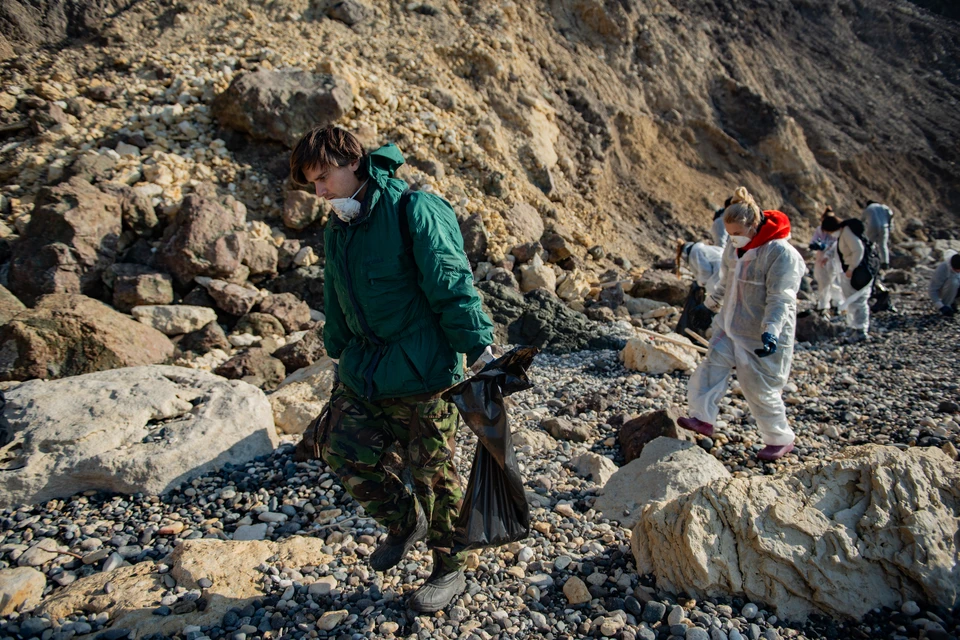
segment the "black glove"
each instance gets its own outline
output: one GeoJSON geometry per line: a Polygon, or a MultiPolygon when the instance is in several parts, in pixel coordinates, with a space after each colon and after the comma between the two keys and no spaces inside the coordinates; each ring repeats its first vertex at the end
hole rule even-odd
{"type": "Polygon", "coordinates": [[[826,249],[826,245],[822,242],[811,242],[808,249],[815,251],[822,251],[826,249]]]}
{"type": "Polygon", "coordinates": [[[940,313],[945,316],[950,317],[954,316],[956,312],[950,305],[945,305],[940,308],[940,313]]]}
{"type": "Polygon", "coordinates": [[[888,263],[882,263],[880,266],[881,269],[886,270],[890,268],[890,264],[888,263]]]}
{"type": "Polygon", "coordinates": [[[773,354],[777,351],[778,338],[770,333],[764,332],[761,337],[763,348],[754,350],[757,356],[762,358],[773,354]]]}
{"type": "Polygon", "coordinates": [[[692,329],[696,331],[706,331],[710,326],[713,320],[714,312],[701,303],[691,309],[689,315],[689,323],[692,329]]]}

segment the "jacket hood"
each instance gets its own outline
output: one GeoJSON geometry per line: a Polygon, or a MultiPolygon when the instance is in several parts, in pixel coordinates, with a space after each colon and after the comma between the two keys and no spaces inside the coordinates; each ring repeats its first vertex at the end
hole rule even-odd
{"type": "Polygon", "coordinates": [[[789,219],[784,213],[774,210],[763,211],[764,222],[761,224],[757,234],[749,243],[742,248],[738,250],[741,256],[747,251],[761,246],[771,241],[790,237],[791,231],[791,227],[789,219]]]}
{"type": "Polygon", "coordinates": [[[405,163],[404,159],[400,151],[395,145],[391,143],[383,146],[369,153],[366,158],[366,170],[371,179],[378,184],[381,188],[385,188],[388,180],[395,177],[397,169],[405,163]]]}

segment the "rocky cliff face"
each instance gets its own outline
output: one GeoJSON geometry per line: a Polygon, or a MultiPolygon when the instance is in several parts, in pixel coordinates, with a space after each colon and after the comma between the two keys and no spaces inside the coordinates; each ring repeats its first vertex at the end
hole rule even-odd
{"type": "MultiPolygon", "coordinates": [[[[172,207],[190,178],[234,181],[252,217],[280,216],[285,146],[260,143],[244,147],[247,137],[218,128],[206,107],[243,71],[296,67],[345,79],[353,95],[353,108],[337,121],[359,132],[370,146],[394,140],[409,157],[409,180],[439,190],[465,215],[479,213],[490,236],[489,253],[494,259],[518,242],[505,221],[520,202],[530,205],[583,255],[592,244],[642,263],[667,253],[666,240],[678,236],[703,237],[713,208],[742,183],[756,193],[765,207],[785,209],[802,230],[827,203],[846,216],[859,213],[856,201],[870,198],[891,204],[903,218],[927,218],[933,230],[956,226],[960,194],[960,99],[960,24],[946,16],[951,10],[888,0],[699,2],[688,0],[559,0],[537,3],[432,2],[367,5],[351,0],[329,7],[319,2],[260,3],[241,0],[213,3],[153,0],[100,12],[96,43],[54,52],[43,50],[7,60],[3,80],[23,90],[3,117],[8,125],[25,117],[33,94],[53,100],[78,96],[100,102],[99,109],[72,109],[65,116],[77,139],[51,132],[25,137],[19,147],[1,152],[0,175],[21,185],[20,198],[48,182],[47,165],[72,161],[82,143],[94,149],[117,130],[138,132],[136,114],[165,96],[195,118],[173,136],[207,142],[208,157],[192,155],[161,197],[172,207]],[[216,137],[226,141],[227,150],[209,146],[216,137]]],[[[10,54],[46,40],[24,26],[49,24],[35,15],[69,9],[69,3],[37,6],[22,0],[0,15],[10,54]]],[[[180,156],[188,145],[173,145],[180,156]]]]}

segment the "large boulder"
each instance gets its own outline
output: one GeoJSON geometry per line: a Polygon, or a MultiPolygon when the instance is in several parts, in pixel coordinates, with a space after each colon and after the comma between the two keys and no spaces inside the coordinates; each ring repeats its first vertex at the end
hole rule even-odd
{"type": "Polygon", "coordinates": [[[313,329],[305,332],[299,340],[292,340],[271,355],[283,362],[288,375],[301,368],[307,367],[326,355],[322,334],[322,324],[313,329]]]}
{"type": "Polygon", "coordinates": [[[674,406],[667,409],[652,411],[624,423],[619,431],[618,439],[625,461],[630,462],[638,458],[647,444],[660,437],[679,439],[686,439],[686,432],[679,427],[676,421],[680,416],[678,411],[674,406]]]}
{"type": "Polygon", "coordinates": [[[268,296],[260,302],[259,308],[261,312],[270,314],[278,319],[288,333],[304,329],[311,324],[310,308],[293,293],[281,293],[268,296]]]}
{"type": "Polygon", "coordinates": [[[257,303],[260,299],[260,292],[253,285],[247,286],[221,280],[201,276],[196,278],[196,282],[206,289],[218,308],[229,314],[240,316],[247,314],[257,303]]]}
{"type": "Polygon", "coordinates": [[[0,286],[0,325],[5,324],[21,312],[26,310],[26,306],[14,295],[10,291],[4,287],[0,286]]]}
{"type": "Polygon", "coordinates": [[[118,311],[128,312],[134,307],[146,305],[167,305],[173,302],[174,298],[173,283],[172,278],[167,274],[155,271],[139,265],[130,265],[139,268],[136,273],[116,275],[113,281],[113,305],[118,311]]]}
{"type": "MultiPolygon", "coordinates": [[[[662,374],[674,371],[693,371],[698,363],[697,351],[669,342],[642,337],[637,337],[629,340],[620,354],[620,358],[626,368],[631,370],[654,374],[662,374]]],[[[672,339],[691,344],[689,340],[680,335],[671,333],[666,335],[672,339]]]]}
{"type": "Polygon", "coordinates": [[[268,396],[273,411],[274,421],[280,431],[290,434],[302,433],[319,414],[330,397],[335,379],[334,363],[330,358],[323,356],[311,365],[295,372],[286,378],[276,390],[268,396]]]}
{"type": "Polygon", "coordinates": [[[123,228],[130,230],[140,236],[149,236],[160,223],[153,205],[149,197],[144,193],[125,184],[116,182],[105,182],[98,185],[99,189],[113,196],[120,204],[123,228]]]}
{"type": "Polygon", "coordinates": [[[10,424],[13,441],[5,447],[7,469],[0,478],[0,509],[20,504],[33,504],[90,490],[159,495],[192,478],[230,463],[241,464],[272,451],[278,443],[269,404],[263,393],[251,385],[191,369],[169,366],[143,366],[95,373],[54,381],[29,381],[7,391],[4,416],[10,424]]]}
{"type": "Polygon", "coordinates": [[[321,200],[315,194],[300,190],[291,190],[286,192],[282,214],[282,219],[285,226],[299,231],[307,227],[321,216],[321,200]]]}
{"type": "Polygon", "coordinates": [[[617,470],[600,490],[594,508],[606,518],[618,521],[625,527],[633,527],[640,518],[642,508],[650,502],[674,499],[718,478],[730,478],[730,473],[717,459],[692,442],[679,440],[668,437],[658,437],[648,444],[638,458],[617,470]]]}
{"type": "Polygon", "coordinates": [[[801,619],[812,613],[859,618],[878,606],[898,609],[905,600],[917,600],[952,609],[960,603],[960,519],[960,468],[937,448],[912,448],[906,451],[875,445],[848,448],[831,461],[814,461],[779,475],[720,479],[675,499],[647,504],[633,532],[632,545],[639,574],[655,574],[658,588],[700,598],[739,595],[773,606],[780,618],[801,619]]]}
{"type": "Polygon", "coordinates": [[[552,266],[544,264],[542,259],[537,253],[528,264],[525,264],[520,267],[520,288],[522,292],[527,292],[540,288],[552,292],[556,289],[556,275],[552,266]]]}
{"type": "Polygon", "coordinates": [[[244,253],[245,244],[242,234],[245,225],[246,211],[242,203],[232,202],[229,208],[212,199],[196,194],[190,194],[183,199],[172,233],[159,252],[159,259],[181,284],[189,283],[197,276],[207,276],[213,278],[228,278],[240,268],[244,253]]]}
{"type": "Polygon", "coordinates": [[[517,239],[517,244],[538,241],[544,232],[544,223],[538,211],[532,206],[524,202],[519,202],[503,218],[508,232],[517,239]]]}
{"type": "Polygon", "coordinates": [[[688,293],[688,285],[683,281],[670,272],[653,269],[648,269],[634,283],[630,293],[633,297],[653,300],[667,303],[674,306],[684,306],[688,293]]]}
{"type": "Polygon", "coordinates": [[[280,562],[286,567],[298,569],[329,563],[334,558],[323,551],[324,539],[307,536],[295,536],[281,542],[198,539],[183,540],[163,562],[169,566],[169,573],[160,573],[155,562],[143,562],[82,578],[47,599],[37,613],[55,620],[66,618],[79,611],[105,612],[110,622],[107,633],[124,629],[135,630],[134,638],[177,636],[186,626],[209,627],[220,625],[227,612],[234,608],[242,609],[257,599],[265,597],[264,582],[258,567],[265,562],[280,562]],[[196,607],[188,613],[164,616],[154,614],[167,590],[165,583],[168,574],[182,589],[203,591],[206,607],[196,607]],[[205,588],[199,584],[204,578],[213,584],[205,588]],[[105,588],[109,582],[113,589],[105,588]]]}
{"type": "Polygon", "coordinates": [[[353,109],[352,91],[348,82],[337,76],[313,73],[297,69],[262,70],[238,74],[226,90],[213,101],[213,113],[223,126],[242,131],[255,138],[275,140],[291,148],[311,127],[332,124],[353,109]]]}
{"type": "Polygon", "coordinates": [[[36,204],[21,238],[14,246],[9,275],[10,290],[29,305],[42,295],[56,293],[83,293],[89,295],[99,294],[102,288],[101,273],[116,260],[117,244],[122,229],[121,206],[116,199],[79,178],[51,188],[43,188],[37,195],[36,204]]]}
{"type": "Polygon", "coordinates": [[[796,322],[795,333],[795,341],[816,343],[822,340],[829,340],[838,337],[845,329],[845,325],[831,322],[812,310],[806,310],[798,314],[796,322]]]}
{"type": "Polygon", "coordinates": [[[103,303],[81,295],[57,294],[41,298],[34,309],[24,311],[0,329],[0,380],[23,380],[35,378],[58,378],[117,368],[162,363],[173,355],[174,345],[164,334],[115,311],[103,303]]]}
{"type": "Polygon", "coordinates": [[[483,299],[484,309],[495,323],[498,341],[514,344],[533,345],[543,350],[555,353],[564,353],[589,349],[621,349],[624,340],[603,334],[599,329],[599,325],[582,314],[571,309],[552,293],[542,289],[536,289],[524,295],[514,289],[492,281],[478,283],[477,288],[483,299]]]}

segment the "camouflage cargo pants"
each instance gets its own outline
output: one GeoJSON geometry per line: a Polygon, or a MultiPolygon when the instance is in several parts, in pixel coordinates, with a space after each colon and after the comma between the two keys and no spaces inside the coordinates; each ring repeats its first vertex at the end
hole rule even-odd
{"type": "Polygon", "coordinates": [[[385,464],[389,448],[394,445],[409,464],[417,499],[430,525],[428,543],[446,568],[460,568],[466,554],[452,556],[448,553],[453,543],[454,527],[462,501],[461,483],[453,461],[458,415],[455,405],[438,398],[420,396],[367,401],[341,383],[332,392],[329,434],[323,452],[323,458],[338,476],[346,489],[371,517],[395,535],[414,527],[416,517],[414,498],[396,471],[385,464]]]}

